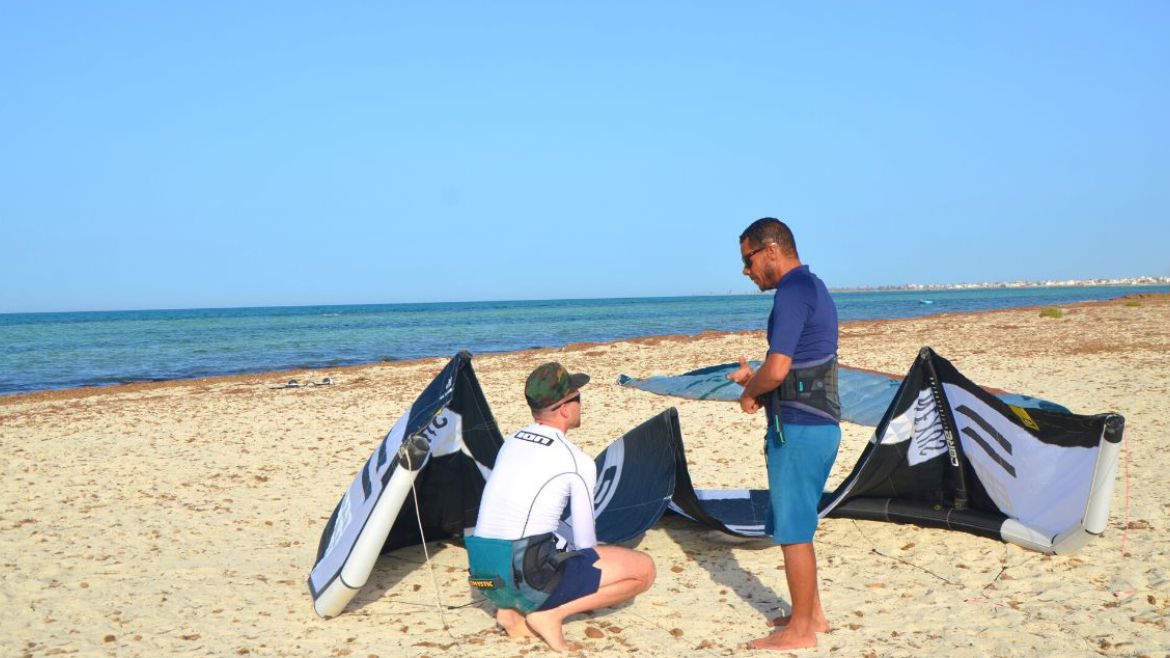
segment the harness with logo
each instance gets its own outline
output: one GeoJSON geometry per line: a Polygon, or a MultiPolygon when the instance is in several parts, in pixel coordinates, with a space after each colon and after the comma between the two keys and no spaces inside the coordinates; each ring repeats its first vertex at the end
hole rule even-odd
{"type": "Polygon", "coordinates": [[[493,539],[471,536],[464,537],[470,565],[469,584],[478,589],[499,608],[515,609],[526,614],[540,608],[560,583],[562,574],[560,567],[568,559],[579,554],[575,551],[558,551],[556,546],[558,537],[553,533],[544,534],[513,540],[493,539]]]}
{"type": "Polygon", "coordinates": [[[841,411],[838,387],[838,365],[836,355],[831,355],[820,360],[803,363],[798,367],[794,363],[782,383],[770,393],[770,410],[773,415],[780,441],[784,443],[780,410],[782,406],[799,409],[808,413],[837,422],[841,420],[841,411]]]}

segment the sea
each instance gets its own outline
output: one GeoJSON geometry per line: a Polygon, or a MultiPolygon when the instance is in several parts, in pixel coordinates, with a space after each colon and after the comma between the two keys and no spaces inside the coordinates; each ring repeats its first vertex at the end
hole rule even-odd
{"type": "MultiPolygon", "coordinates": [[[[762,329],[771,305],[771,293],[671,297],[200,309],[0,314],[0,396],[46,390],[338,366],[454,355],[460,349],[479,354],[660,335],[762,329]]],[[[1170,286],[1095,286],[1077,287],[1007,288],[833,292],[841,321],[886,319],[1031,306],[1056,306],[1146,292],[1170,292],[1170,286]]]]}

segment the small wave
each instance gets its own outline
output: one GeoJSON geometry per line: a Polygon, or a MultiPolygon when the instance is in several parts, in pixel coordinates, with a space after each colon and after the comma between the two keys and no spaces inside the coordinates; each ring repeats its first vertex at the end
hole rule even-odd
{"type": "Polygon", "coordinates": [[[156,377],[136,376],[134,377],[122,377],[98,380],[81,384],[85,386],[120,385],[124,384],[145,383],[169,381],[174,377],[156,377]]]}

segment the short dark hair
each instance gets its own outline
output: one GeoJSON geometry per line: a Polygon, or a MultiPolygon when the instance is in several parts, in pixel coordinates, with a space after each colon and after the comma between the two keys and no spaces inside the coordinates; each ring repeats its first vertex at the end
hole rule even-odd
{"type": "Polygon", "coordinates": [[[747,239],[751,247],[759,247],[769,242],[773,242],[777,244],[785,255],[799,258],[795,239],[791,230],[784,222],[772,217],[765,217],[755,221],[742,232],[739,237],[740,243],[747,239]]]}

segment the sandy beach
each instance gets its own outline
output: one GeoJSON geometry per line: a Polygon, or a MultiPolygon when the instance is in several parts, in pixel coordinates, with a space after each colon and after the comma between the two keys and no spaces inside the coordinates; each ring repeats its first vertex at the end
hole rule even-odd
{"type": "MultiPolygon", "coordinates": [[[[541,643],[509,641],[495,626],[490,610],[466,585],[466,554],[456,543],[438,542],[382,557],[369,583],[341,616],[327,621],[315,616],[305,582],[329,513],[369,453],[446,361],[431,360],[0,397],[0,452],[4,473],[0,514],[0,646],[5,656],[514,656],[551,653],[541,643]],[[277,389],[286,380],[319,381],[328,376],[335,385],[277,389]]],[[[1041,317],[1039,308],[846,324],[841,329],[841,363],[902,375],[922,345],[929,345],[979,384],[1051,399],[1079,413],[1118,412],[1126,417],[1126,450],[1117,478],[1109,530],[1075,555],[1052,557],[965,533],[838,519],[823,521],[817,539],[824,604],[834,627],[807,656],[1170,656],[1170,497],[1164,479],[1169,470],[1170,296],[1149,296],[1065,307],[1062,318],[1041,317]]],[[[593,376],[584,394],[584,425],[570,436],[588,453],[596,454],[620,434],[671,405],[679,409],[692,477],[698,488],[766,488],[759,417],[745,416],[734,403],[677,400],[617,386],[617,376],[669,374],[764,353],[763,332],[666,337],[475,357],[474,367],[504,434],[529,421],[521,384],[533,366],[552,359],[593,376]]],[[[781,552],[767,541],[736,540],[669,518],[647,533],[638,545],[657,560],[658,582],[634,603],[569,620],[564,633],[588,655],[716,656],[749,653],[743,643],[767,632],[766,620],[787,608],[781,552]]],[[[847,424],[830,487],[851,470],[873,428],[847,424]]]]}

